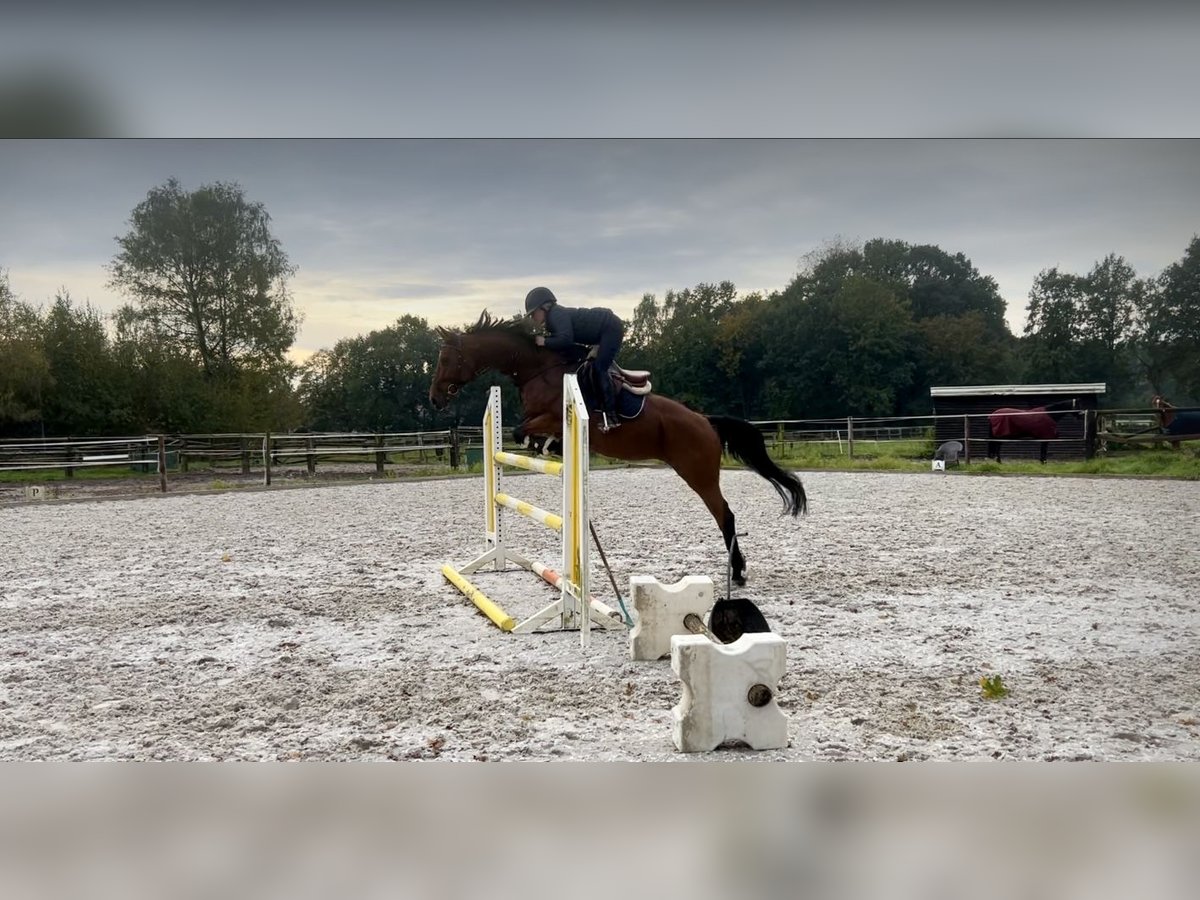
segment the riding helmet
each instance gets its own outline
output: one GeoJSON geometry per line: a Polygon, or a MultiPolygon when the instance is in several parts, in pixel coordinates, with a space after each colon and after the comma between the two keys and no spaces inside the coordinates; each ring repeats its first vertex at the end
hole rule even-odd
{"type": "Polygon", "coordinates": [[[527,316],[540,307],[554,305],[557,301],[555,296],[547,287],[536,287],[529,292],[525,299],[525,309],[527,316]]]}

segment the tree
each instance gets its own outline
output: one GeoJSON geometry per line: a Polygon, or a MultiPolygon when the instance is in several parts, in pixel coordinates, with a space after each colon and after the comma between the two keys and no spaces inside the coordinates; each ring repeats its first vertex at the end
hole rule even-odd
{"type": "Polygon", "coordinates": [[[1176,383],[1187,396],[1179,398],[1185,402],[1200,402],[1200,236],[1193,236],[1181,260],[1165,269],[1157,280],[1156,289],[1147,292],[1141,311],[1143,359],[1150,363],[1147,374],[1158,392],[1169,390],[1167,382],[1176,383]]]}
{"type": "Polygon", "coordinates": [[[646,293],[636,307],[622,347],[623,364],[631,368],[645,368],[650,366],[653,352],[656,344],[662,336],[666,327],[666,318],[664,309],[658,305],[654,294],[646,293]]]}
{"type": "Polygon", "coordinates": [[[992,339],[991,329],[981,312],[970,312],[960,315],[942,315],[926,317],[915,323],[921,353],[916,354],[917,370],[914,381],[922,386],[1002,383],[1012,379],[1012,357],[1010,346],[1014,341],[1013,337],[999,341],[992,339]]]}
{"type": "Polygon", "coordinates": [[[928,411],[930,385],[997,381],[1010,369],[1015,341],[1004,319],[1005,304],[993,279],[982,275],[962,253],[951,254],[934,245],[917,245],[879,238],[863,244],[837,239],[803,257],[803,269],[786,289],[770,298],[761,316],[767,325],[759,330],[765,347],[760,364],[766,413],[783,417],[844,415],[847,408],[857,415],[917,414],[928,411]]]}
{"type": "Polygon", "coordinates": [[[1118,402],[1136,402],[1142,392],[1135,374],[1135,349],[1138,311],[1145,308],[1149,284],[1138,278],[1130,265],[1118,254],[1109,254],[1084,275],[1060,272],[1057,268],[1045,269],[1036,277],[1031,293],[1023,348],[1027,367],[1026,376],[1031,381],[1062,382],[1101,381],[1106,383],[1108,396],[1118,402]]]}
{"type": "Polygon", "coordinates": [[[740,403],[740,414],[744,419],[762,415],[761,398],[764,382],[764,373],[761,365],[766,335],[768,303],[759,293],[751,293],[735,304],[719,321],[716,337],[717,365],[728,384],[735,386],[740,403]]]}
{"type": "Polygon", "coordinates": [[[626,366],[645,366],[653,370],[655,389],[693,407],[714,412],[742,405],[740,390],[721,374],[719,341],[721,320],[737,306],[736,287],[727,281],[716,285],[704,283],[678,292],[669,289],[660,306],[653,295],[646,294],[635,312],[628,344],[632,350],[620,360],[626,366]]]}
{"type": "MultiPolygon", "coordinates": [[[[920,413],[929,410],[929,387],[934,384],[995,382],[1011,367],[1015,340],[1004,319],[1005,303],[993,278],[981,275],[963,253],[950,253],[934,245],[913,245],[897,240],[877,238],[861,244],[838,239],[807,255],[798,280],[802,285],[798,292],[813,306],[803,314],[810,318],[823,310],[833,310],[830,305],[852,279],[871,284],[900,304],[896,314],[908,319],[908,347],[899,377],[884,391],[894,391],[894,408],[887,413],[920,413]],[[970,344],[957,343],[969,338],[970,344]]],[[[797,297],[792,285],[783,294],[785,307],[797,297]]],[[[774,409],[789,390],[775,391],[774,409]]],[[[803,335],[793,335],[794,340],[804,343],[803,335]]]]}
{"type": "Polygon", "coordinates": [[[194,359],[209,379],[241,368],[281,361],[293,342],[300,321],[286,290],[286,281],[296,271],[269,229],[270,219],[262,204],[248,201],[239,185],[217,182],[187,194],[175,178],[152,190],[132,212],[129,233],[117,239],[120,250],[110,267],[110,286],[129,292],[137,303],[140,315],[152,325],[154,332],[194,359]]]}
{"type": "Polygon", "coordinates": [[[94,435],[127,432],[136,429],[129,400],[125,393],[126,383],[119,372],[102,314],[88,303],[78,307],[64,287],[57,294],[41,324],[42,347],[54,378],[53,386],[46,391],[43,414],[48,430],[56,434],[94,435]]]}
{"type": "Polygon", "coordinates": [[[952,318],[973,314],[983,323],[989,336],[1000,339],[1008,333],[1004,318],[1006,305],[993,278],[981,275],[963,253],[951,254],[934,245],[910,245],[902,241],[875,239],[865,244],[862,251],[862,272],[882,283],[892,282],[903,286],[901,293],[907,296],[914,320],[936,317],[952,318]]]}
{"type": "Polygon", "coordinates": [[[763,396],[768,416],[818,418],[847,415],[884,416],[894,414],[902,396],[910,388],[915,369],[911,350],[915,334],[906,300],[889,287],[862,275],[844,275],[844,270],[824,259],[821,265],[797,277],[786,290],[772,299],[772,307],[767,316],[766,341],[761,365],[767,377],[763,396]]]}
{"type": "Polygon", "coordinates": [[[1106,381],[1108,397],[1135,402],[1141,393],[1136,384],[1134,349],[1136,311],[1144,305],[1147,283],[1139,278],[1123,257],[1111,253],[1093,267],[1085,278],[1081,322],[1081,334],[1084,344],[1089,378],[1106,381]]]}
{"type": "MultiPolygon", "coordinates": [[[[115,325],[114,352],[118,367],[125,381],[124,393],[128,397],[136,429],[151,432],[197,433],[210,431],[213,420],[209,413],[204,372],[185,351],[167,337],[157,332],[154,325],[129,304],[118,309],[113,318],[115,325]]],[[[216,423],[215,430],[232,432],[233,428],[216,423]]]]}
{"type": "Polygon", "coordinates": [[[357,429],[376,431],[408,431],[432,428],[433,411],[428,402],[428,390],[440,343],[438,337],[423,318],[405,314],[392,326],[361,336],[339,340],[332,349],[319,351],[303,366],[299,390],[306,408],[309,425],[316,430],[357,429]]]}
{"type": "Polygon", "coordinates": [[[54,384],[49,363],[42,349],[39,332],[40,322],[37,310],[22,301],[12,292],[6,271],[0,269],[0,430],[15,432],[17,427],[40,420],[43,394],[54,384]]]}
{"type": "Polygon", "coordinates": [[[1026,357],[1026,377],[1033,382],[1063,383],[1081,380],[1080,375],[1081,366],[1079,348],[1082,329],[1079,310],[1085,285],[1079,276],[1059,272],[1057,268],[1041,270],[1036,277],[1030,293],[1023,349],[1026,357]]]}
{"type": "Polygon", "coordinates": [[[1109,357],[1114,357],[1133,335],[1135,309],[1139,307],[1144,284],[1138,280],[1132,267],[1119,255],[1111,253],[1093,267],[1084,280],[1080,329],[1082,339],[1094,344],[1109,357]]]}

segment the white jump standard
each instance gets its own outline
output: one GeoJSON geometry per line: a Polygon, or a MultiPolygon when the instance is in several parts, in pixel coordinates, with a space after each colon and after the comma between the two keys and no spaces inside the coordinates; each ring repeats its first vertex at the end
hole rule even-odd
{"type": "Polygon", "coordinates": [[[625,628],[618,612],[589,596],[589,517],[588,506],[589,418],[575,375],[564,376],[563,405],[563,462],[555,462],[502,451],[502,417],[500,388],[493,385],[483,420],[485,553],[458,569],[446,563],[442,568],[442,574],[502,630],[525,634],[557,619],[560,629],[581,630],[581,645],[588,646],[592,621],[604,627],[625,628]],[[500,572],[510,563],[535,574],[562,592],[558,600],[519,623],[464,577],[490,564],[500,572]],[[504,545],[502,510],[513,510],[562,534],[561,575],[539,562],[531,561],[504,545]],[[504,464],[562,478],[562,513],[543,510],[501,491],[502,471],[504,464]]]}

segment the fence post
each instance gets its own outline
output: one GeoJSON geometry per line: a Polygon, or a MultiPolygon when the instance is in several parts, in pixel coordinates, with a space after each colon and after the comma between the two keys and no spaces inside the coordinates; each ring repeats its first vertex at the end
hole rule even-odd
{"type": "Polygon", "coordinates": [[[964,450],[964,464],[969,465],[971,460],[970,441],[970,426],[969,415],[963,415],[964,429],[964,436],[963,440],[964,450]]]}
{"type": "Polygon", "coordinates": [[[264,473],[264,485],[269,486],[271,483],[271,437],[270,432],[266,432],[264,436],[263,447],[264,473]]]}
{"type": "Polygon", "coordinates": [[[1092,409],[1085,409],[1084,414],[1084,427],[1085,459],[1090,460],[1095,456],[1096,451],[1097,411],[1092,409]]]}
{"type": "MultiPolygon", "coordinates": [[[[385,455],[382,451],[375,454],[376,473],[383,476],[385,469],[385,455]]],[[[383,435],[380,433],[375,433],[375,445],[378,449],[383,447],[383,435]]]]}
{"type": "Polygon", "coordinates": [[[450,457],[450,465],[453,470],[458,470],[460,461],[458,427],[451,427],[449,431],[450,457]]]}
{"type": "Polygon", "coordinates": [[[849,459],[854,459],[854,453],[853,418],[848,416],[847,419],[847,450],[849,459]]]}
{"type": "Polygon", "coordinates": [[[157,439],[158,449],[158,469],[160,480],[160,489],[162,493],[167,493],[167,468],[166,443],[164,435],[158,435],[157,439]]]}
{"type": "Polygon", "coordinates": [[[308,475],[311,477],[315,475],[316,464],[315,455],[315,440],[311,436],[306,439],[306,466],[308,475]]]}

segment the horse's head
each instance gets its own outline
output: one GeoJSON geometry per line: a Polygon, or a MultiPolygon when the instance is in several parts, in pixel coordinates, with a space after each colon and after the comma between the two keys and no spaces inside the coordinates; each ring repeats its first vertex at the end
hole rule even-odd
{"type": "Polygon", "coordinates": [[[1153,407],[1158,410],[1162,427],[1166,428],[1174,423],[1175,418],[1174,405],[1167,400],[1163,395],[1155,394],[1151,402],[1153,407]]]}
{"type": "Polygon", "coordinates": [[[538,349],[528,322],[522,318],[507,320],[496,318],[484,310],[476,322],[462,330],[453,330],[440,327],[436,329],[443,342],[439,353],[438,362],[429,393],[430,402],[438,409],[445,408],[449,398],[455,396],[462,386],[474,380],[484,370],[493,369],[513,379],[521,387],[522,372],[530,368],[545,368],[537,363],[538,355],[552,352],[538,349]]]}
{"type": "Polygon", "coordinates": [[[474,357],[473,349],[462,332],[439,327],[436,330],[442,340],[436,368],[429,392],[430,403],[437,409],[442,409],[447,405],[449,398],[455,396],[461,388],[475,378],[480,368],[474,357]]]}

